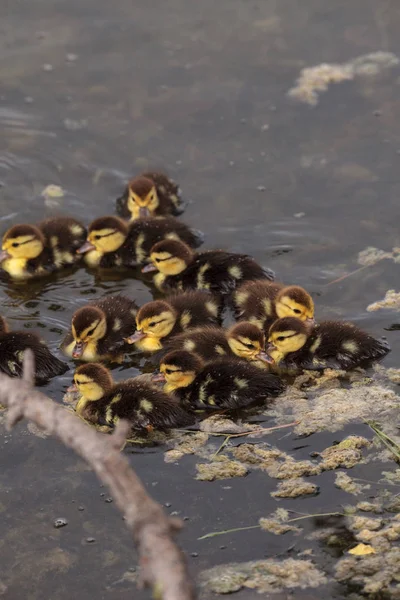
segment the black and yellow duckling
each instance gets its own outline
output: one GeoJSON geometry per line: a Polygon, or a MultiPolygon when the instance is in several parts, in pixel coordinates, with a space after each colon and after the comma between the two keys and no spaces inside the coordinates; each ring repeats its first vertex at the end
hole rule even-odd
{"type": "Polygon", "coordinates": [[[154,376],[154,381],[165,381],[164,391],[168,393],[173,393],[186,405],[195,409],[201,408],[220,409],[238,409],[280,394],[284,389],[284,385],[280,378],[248,363],[234,358],[221,358],[206,365],[199,355],[183,350],[169,352],[162,360],[160,364],[160,374],[154,376]]]}
{"type": "Polygon", "coordinates": [[[165,344],[165,352],[177,350],[184,350],[193,352],[200,356],[206,363],[222,357],[238,357],[243,359],[249,361],[259,367],[265,368],[270,361],[268,355],[264,352],[265,344],[265,335],[255,324],[243,321],[238,323],[227,329],[223,329],[219,327],[202,327],[187,331],[175,336],[165,344]]]}
{"type": "Polygon", "coordinates": [[[375,361],[381,360],[391,350],[386,340],[377,340],[351,323],[336,321],[323,321],[312,327],[296,318],[286,317],[275,321],[269,331],[266,352],[278,367],[293,369],[307,369],[320,370],[327,368],[349,370],[359,366],[367,366],[375,361]]]}
{"type": "Polygon", "coordinates": [[[62,268],[73,265],[81,259],[76,253],[86,239],[86,229],[79,221],[69,217],[53,217],[33,225],[27,224],[15,225],[6,232],[2,239],[2,250],[0,254],[1,268],[9,274],[13,279],[24,279],[47,275],[62,268]]]}
{"type": "Polygon", "coordinates": [[[66,355],[75,359],[94,362],[105,360],[120,362],[129,347],[125,340],[135,327],[135,320],[138,308],[135,302],[121,295],[109,296],[91,302],[77,310],[72,316],[71,329],[62,342],[61,348],[66,355]]]}
{"type": "Polygon", "coordinates": [[[219,250],[212,250],[196,253],[187,245],[181,241],[171,240],[164,240],[156,244],[151,248],[150,257],[151,263],[142,268],[142,272],[158,271],[153,280],[156,287],[161,290],[174,289],[202,289],[222,294],[228,294],[234,291],[243,281],[255,279],[274,279],[274,274],[271,270],[262,268],[253,258],[247,255],[232,253],[219,250]]]}
{"type": "Polygon", "coordinates": [[[138,349],[147,352],[154,352],[160,350],[168,339],[180,332],[202,325],[221,325],[223,305],[220,297],[215,296],[203,291],[191,291],[170,296],[163,300],[158,300],[147,303],[140,308],[136,317],[136,331],[125,340],[131,344],[135,344],[138,349]]]}
{"type": "Polygon", "coordinates": [[[35,375],[36,383],[44,383],[50,379],[57,376],[62,375],[69,369],[68,365],[57,358],[51,353],[46,344],[36,333],[21,331],[10,331],[6,321],[3,317],[0,317],[0,371],[5,374],[11,377],[21,377],[23,369],[23,357],[25,350],[30,349],[33,353],[35,361],[35,375]]]}
{"type": "Polygon", "coordinates": [[[276,319],[291,316],[306,322],[311,325],[314,324],[314,303],[308,292],[300,286],[285,286],[281,283],[264,280],[257,280],[244,282],[235,292],[233,296],[233,302],[235,315],[238,320],[250,321],[256,324],[265,331],[268,332],[269,328],[276,319]]]}
{"type": "Polygon", "coordinates": [[[159,388],[141,377],[129,379],[121,382],[114,382],[110,371],[101,364],[89,363],[77,368],[74,375],[74,385],[70,387],[68,391],[79,391],[79,397],[75,411],[90,422],[114,426],[119,419],[125,419],[129,421],[133,429],[139,430],[166,429],[189,426],[194,423],[194,417],[179,404],[179,400],[165,393],[159,388]]]}
{"type": "Polygon", "coordinates": [[[156,172],[148,172],[141,175],[130,180],[123,194],[116,202],[117,213],[125,219],[131,220],[151,216],[169,216],[167,215],[179,216],[185,209],[185,204],[182,199],[180,190],[177,184],[165,174],[156,172]]]}
{"type": "Polygon", "coordinates": [[[148,258],[153,245],[162,240],[170,238],[182,240],[190,246],[197,248],[203,241],[203,236],[199,231],[192,229],[172,216],[161,219],[151,217],[138,219],[130,223],[114,216],[105,216],[95,220],[89,225],[87,241],[77,250],[78,254],[84,254],[86,264],[90,267],[112,268],[119,267],[135,267],[145,262],[148,258]]]}

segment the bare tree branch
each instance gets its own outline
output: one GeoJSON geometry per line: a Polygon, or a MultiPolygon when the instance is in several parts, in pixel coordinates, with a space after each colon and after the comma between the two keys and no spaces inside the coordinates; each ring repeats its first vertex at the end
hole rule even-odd
{"type": "Polygon", "coordinates": [[[23,418],[30,420],[48,433],[53,435],[87,461],[102,482],[107,485],[117,505],[125,516],[127,526],[131,531],[139,554],[140,574],[139,585],[152,587],[155,596],[164,600],[195,600],[196,593],[190,578],[184,556],[173,540],[173,536],[182,526],[181,520],[167,517],[160,505],[148,496],[141,482],[131,468],[127,460],[119,451],[130,429],[128,421],[121,421],[111,436],[104,436],[31,386],[34,379],[34,358],[32,352],[25,350],[23,379],[12,379],[5,375],[0,374],[0,403],[8,407],[7,428],[10,429],[23,418]]]}

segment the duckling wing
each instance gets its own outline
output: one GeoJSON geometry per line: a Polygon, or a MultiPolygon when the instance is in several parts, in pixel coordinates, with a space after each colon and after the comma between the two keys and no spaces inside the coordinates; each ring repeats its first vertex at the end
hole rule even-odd
{"type": "Polygon", "coordinates": [[[118,215],[125,219],[130,219],[131,215],[129,210],[127,206],[128,194],[128,188],[125,188],[124,192],[120,197],[116,199],[116,211],[118,215]]]}
{"type": "Polygon", "coordinates": [[[114,296],[108,296],[88,303],[98,307],[106,314],[106,334],[103,339],[99,341],[99,349],[101,354],[105,354],[112,353],[123,347],[129,347],[124,340],[136,330],[136,316],[138,308],[136,302],[122,295],[116,295],[114,296]]]}
{"type": "Polygon", "coordinates": [[[67,364],[53,355],[42,340],[35,334],[16,331],[2,336],[0,340],[0,370],[4,373],[11,377],[21,377],[23,369],[23,356],[26,349],[32,350],[35,360],[35,374],[37,382],[44,382],[54,377],[64,374],[69,368],[67,364]]]}

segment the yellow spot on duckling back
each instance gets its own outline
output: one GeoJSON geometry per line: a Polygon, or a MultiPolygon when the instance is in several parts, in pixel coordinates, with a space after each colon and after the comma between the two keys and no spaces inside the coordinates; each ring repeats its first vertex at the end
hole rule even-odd
{"type": "Polygon", "coordinates": [[[310,347],[310,351],[311,353],[315,353],[317,349],[318,349],[321,344],[321,340],[322,341],[320,336],[318,336],[310,347]]]}
{"type": "Polygon", "coordinates": [[[244,304],[247,300],[249,297],[249,293],[244,291],[237,291],[235,295],[236,303],[240,306],[244,304]]]}
{"type": "Polygon", "coordinates": [[[132,309],[129,311],[132,316],[135,317],[136,317],[137,311],[136,309],[132,309]]]}
{"type": "Polygon", "coordinates": [[[56,248],[58,245],[59,241],[57,236],[51,236],[50,239],[50,244],[52,248],[56,248]]]}
{"type": "Polygon", "coordinates": [[[121,394],[116,394],[112,399],[109,405],[106,410],[105,417],[105,419],[107,423],[111,423],[113,422],[112,413],[112,405],[120,401],[122,396],[121,394]]]}
{"type": "Polygon", "coordinates": [[[137,238],[135,248],[137,261],[141,263],[142,262],[147,258],[147,253],[144,251],[143,246],[143,242],[144,244],[146,238],[144,233],[140,233],[137,238]]]}
{"type": "Polygon", "coordinates": [[[159,272],[153,277],[154,285],[155,285],[157,289],[162,290],[167,276],[160,272],[159,272]]]}
{"type": "Polygon", "coordinates": [[[356,354],[359,350],[359,346],[357,342],[353,340],[349,340],[342,343],[342,348],[352,354],[356,354]]]}
{"type": "Polygon", "coordinates": [[[186,339],[183,345],[183,346],[185,350],[190,352],[194,350],[196,347],[196,343],[192,340],[188,339],[187,341],[186,339]]]}
{"type": "Polygon", "coordinates": [[[69,226],[69,228],[70,232],[75,236],[80,236],[84,231],[84,229],[81,225],[77,224],[73,224],[69,226]]]}
{"type": "Polygon", "coordinates": [[[140,408],[144,410],[147,414],[148,413],[152,412],[154,407],[152,403],[148,400],[146,399],[142,399],[140,402],[140,408]]]}
{"type": "Polygon", "coordinates": [[[226,355],[226,351],[225,350],[222,346],[217,344],[215,347],[215,350],[217,354],[222,355],[226,355]]]}
{"type": "Polygon", "coordinates": [[[243,274],[241,268],[236,265],[232,265],[234,266],[229,267],[228,272],[234,279],[241,279],[243,274]]]}
{"type": "Polygon", "coordinates": [[[218,316],[218,311],[219,307],[218,306],[215,302],[211,301],[207,301],[205,304],[207,311],[212,315],[216,317],[218,316]]]}
{"type": "Polygon", "coordinates": [[[115,266],[119,267],[122,266],[122,257],[118,256],[115,259],[115,266]]]}
{"type": "Polygon", "coordinates": [[[262,300],[262,304],[266,314],[269,316],[272,315],[272,303],[270,299],[268,298],[266,298],[262,300]]]}
{"type": "Polygon", "coordinates": [[[121,320],[118,318],[115,319],[115,320],[112,328],[115,332],[120,330],[122,325],[121,320]]]}
{"type": "Polygon", "coordinates": [[[234,379],[234,383],[238,388],[243,389],[248,387],[248,381],[242,378],[236,377],[234,379]]]}
{"type": "Polygon", "coordinates": [[[200,289],[207,289],[211,288],[209,283],[205,281],[204,276],[206,272],[210,267],[210,266],[209,262],[203,265],[203,266],[199,268],[197,276],[197,288],[200,289]]]}
{"type": "Polygon", "coordinates": [[[165,237],[165,239],[169,239],[173,240],[180,241],[180,239],[178,235],[174,232],[169,232],[165,237]]]}
{"type": "Polygon", "coordinates": [[[210,405],[215,406],[216,404],[215,396],[209,396],[207,400],[207,404],[210,405]]]}
{"type": "Polygon", "coordinates": [[[180,324],[182,328],[182,329],[186,329],[189,325],[192,319],[192,317],[191,313],[187,310],[183,312],[180,318],[180,324]]]}
{"type": "Polygon", "coordinates": [[[162,193],[166,193],[166,189],[164,185],[160,185],[159,187],[158,185],[158,190],[162,193]]]}

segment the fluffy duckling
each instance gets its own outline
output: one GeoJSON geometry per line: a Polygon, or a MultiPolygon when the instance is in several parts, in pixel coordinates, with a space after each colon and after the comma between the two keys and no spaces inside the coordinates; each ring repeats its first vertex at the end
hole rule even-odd
{"type": "Polygon", "coordinates": [[[151,263],[142,268],[142,272],[158,271],[154,278],[154,283],[159,290],[173,289],[205,289],[216,293],[227,294],[232,292],[243,281],[255,279],[274,279],[274,274],[271,270],[262,268],[253,258],[247,255],[232,253],[219,250],[212,250],[199,253],[195,253],[189,246],[181,241],[171,240],[164,240],[151,247],[150,256],[151,263]]]}
{"type": "Polygon", "coordinates": [[[153,352],[161,349],[166,341],[176,334],[188,329],[204,325],[221,325],[223,305],[220,298],[203,291],[189,291],[189,292],[173,295],[163,300],[158,300],[150,302],[141,307],[136,315],[136,330],[126,341],[131,344],[135,343],[137,348],[146,352],[153,352]]]}
{"type": "Polygon", "coordinates": [[[123,218],[131,221],[140,218],[151,216],[164,216],[171,215],[176,216],[181,215],[185,208],[185,204],[182,199],[180,189],[174,181],[164,174],[155,172],[143,174],[130,180],[123,194],[116,202],[117,213],[123,218]]]}
{"type": "Polygon", "coordinates": [[[276,319],[290,316],[295,317],[310,324],[314,324],[314,304],[312,299],[306,290],[298,286],[285,286],[280,283],[263,280],[256,280],[243,283],[235,292],[233,296],[233,300],[235,315],[238,320],[250,321],[256,324],[261,328],[268,332],[269,328],[276,319]]]}
{"type": "Polygon", "coordinates": [[[265,368],[271,360],[264,351],[265,343],[265,337],[263,332],[255,324],[247,322],[240,322],[226,330],[219,327],[204,327],[193,329],[175,336],[166,344],[165,348],[166,352],[177,350],[184,350],[193,352],[200,356],[206,363],[222,357],[238,357],[248,361],[259,367],[265,368]]]}
{"type": "Polygon", "coordinates": [[[57,376],[62,375],[69,369],[68,365],[57,358],[51,353],[46,344],[36,333],[20,331],[10,331],[6,321],[3,317],[0,317],[0,371],[10,377],[22,377],[23,365],[23,357],[25,350],[30,349],[33,353],[35,361],[35,375],[36,383],[45,383],[50,379],[57,376]]]}
{"type": "Polygon", "coordinates": [[[129,347],[124,340],[132,331],[135,327],[135,319],[137,311],[137,306],[135,302],[121,295],[117,296],[108,296],[91,302],[77,310],[72,317],[71,328],[61,344],[61,348],[67,356],[84,361],[95,361],[109,360],[120,363],[129,347]]]}
{"type": "Polygon", "coordinates": [[[2,269],[15,279],[24,279],[47,275],[68,266],[74,265],[80,258],[76,253],[86,239],[86,229],[82,224],[73,218],[67,217],[53,217],[34,225],[26,224],[16,225],[9,229],[2,238],[2,250],[0,254],[0,261],[2,269]]]}
{"type": "Polygon", "coordinates": [[[74,385],[70,387],[68,391],[78,391],[80,396],[75,409],[79,414],[89,421],[112,426],[116,424],[119,419],[125,419],[129,421],[133,429],[140,430],[167,429],[192,425],[194,421],[194,417],[181,407],[178,400],[167,394],[141,377],[133,378],[120,382],[114,383],[110,371],[102,365],[93,363],[88,363],[77,368],[74,375],[74,385]]]}
{"type": "Polygon", "coordinates": [[[320,370],[328,368],[348,370],[360,366],[365,366],[384,357],[391,350],[386,340],[377,340],[351,323],[336,321],[323,321],[311,328],[304,322],[292,317],[287,317],[276,320],[269,330],[267,352],[277,365],[293,369],[311,369],[320,370]]]}
{"type": "Polygon", "coordinates": [[[256,402],[264,401],[266,398],[276,396],[284,390],[284,383],[275,375],[271,374],[243,361],[235,359],[222,358],[207,364],[197,354],[183,350],[168,353],[162,360],[160,366],[160,374],[155,376],[155,381],[166,381],[164,389],[168,394],[172,392],[180,398],[182,402],[193,408],[237,409],[256,402]]]}
{"type": "Polygon", "coordinates": [[[152,246],[163,239],[181,239],[190,246],[197,248],[203,241],[203,235],[198,231],[191,228],[172,217],[167,217],[163,219],[153,218],[142,218],[129,223],[115,216],[106,216],[95,220],[89,225],[87,241],[77,250],[78,254],[85,254],[85,261],[88,266],[94,268],[135,267],[144,262],[148,259],[152,246]]]}

